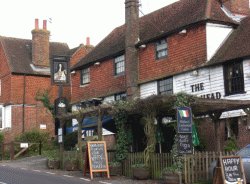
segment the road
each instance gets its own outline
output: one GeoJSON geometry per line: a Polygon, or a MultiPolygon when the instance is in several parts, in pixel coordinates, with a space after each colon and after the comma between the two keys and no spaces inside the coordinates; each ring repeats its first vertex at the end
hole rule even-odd
{"type": "Polygon", "coordinates": [[[91,182],[91,184],[97,183],[100,184],[104,182],[96,181],[91,181],[90,179],[73,177],[69,175],[57,175],[56,173],[50,172],[43,172],[39,170],[29,170],[25,168],[16,168],[2,165],[0,167],[0,184],[86,184],[91,182]]]}

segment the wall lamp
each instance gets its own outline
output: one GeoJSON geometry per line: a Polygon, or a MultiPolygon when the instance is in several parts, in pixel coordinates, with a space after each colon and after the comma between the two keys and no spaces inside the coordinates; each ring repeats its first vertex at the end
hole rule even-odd
{"type": "Polygon", "coordinates": [[[146,45],[144,44],[142,45],[140,45],[139,48],[146,48],[146,45]]]}
{"type": "Polygon", "coordinates": [[[189,75],[192,76],[198,76],[199,74],[197,70],[195,70],[189,75]]]}
{"type": "Polygon", "coordinates": [[[93,65],[98,66],[100,65],[100,62],[97,62],[93,65]]]}
{"type": "Polygon", "coordinates": [[[183,30],[178,33],[180,34],[186,34],[187,33],[186,29],[183,29],[183,30]]]}

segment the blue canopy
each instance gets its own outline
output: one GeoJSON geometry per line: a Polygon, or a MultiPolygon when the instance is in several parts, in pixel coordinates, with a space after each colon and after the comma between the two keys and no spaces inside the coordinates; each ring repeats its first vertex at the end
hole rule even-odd
{"type": "MultiPolygon", "coordinates": [[[[85,128],[82,128],[82,130],[88,130],[95,129],[98,127],[94,124],[97,124],[98,122],[98,117],[94,117],[90,116],[90,117],[84,119],[82,123],[82,126],[90,125],[94,125],[89,127],[85,128]]],[[[102,120],[102,124],[105,124],[113,120],[113,116],[109,115],[105,116],[104,116],[102,120]]],[[[78,124],[75,125],[66,129],[66,132],[69,133],[75,132],[78,131],[78,124]]]]}

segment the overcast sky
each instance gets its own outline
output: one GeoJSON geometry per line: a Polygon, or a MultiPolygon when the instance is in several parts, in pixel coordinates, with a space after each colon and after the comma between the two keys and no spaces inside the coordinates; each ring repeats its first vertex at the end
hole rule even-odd
{"type": "MultiPolygon", "coordinates": [[[[3,36],[27,39],[32,39],[31,31],[35,26],[35,18],[39,19],[40,28],[42,28],[42,23],[44,19],[52,18],[52,23],[47,22],[48,28],[51,32],[51,41],[67,43],[71,49],[72,48],[76,47],[81,43],[86,44],[86,37],[90,37],[91,44],[95,46],[111,32],[115,28],[124,24],[125,22],[125,6],[124,4],[125,0],[40,0],[42,1],[34,0],[1,0],[0,21],[0,35],[3,36]]],[[[161,8],[178,0],[140,0],[141,5],[140,9],[144,15],[161,8]]]]}

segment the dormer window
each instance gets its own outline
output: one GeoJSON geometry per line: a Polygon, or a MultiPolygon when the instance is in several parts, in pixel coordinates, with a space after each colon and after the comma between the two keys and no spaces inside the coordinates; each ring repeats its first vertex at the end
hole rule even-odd
{"type": "Polygon", "coordinates": [[[163,39],[155,43],[155,50],[156,60],[163,59],[161,58],[166,58],[168,55],[168,49],[167,38],[166,38],[164,39],[163,39]]]}
{"type": "Polygon", "coordinates": [[[122,56],[116,57],[114,60],[114,75],[119,75],[124,73],[125,71],[125,57],[123,54],[122,56]]]}

